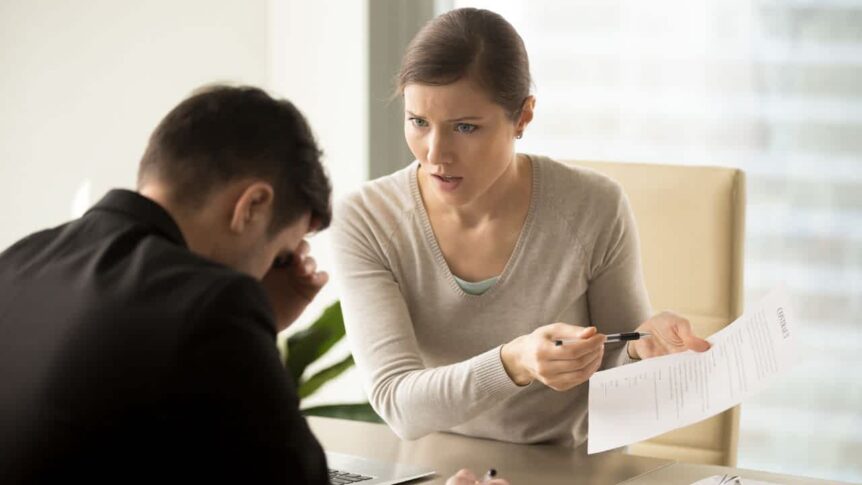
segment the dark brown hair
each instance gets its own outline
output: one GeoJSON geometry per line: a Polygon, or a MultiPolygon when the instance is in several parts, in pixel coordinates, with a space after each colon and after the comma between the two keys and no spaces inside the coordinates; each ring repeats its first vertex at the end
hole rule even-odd
{"type": "Polygon", "coordinates": [[[209,194],[227,182],[246,177],[259,177],[272,184],[275,198],[270,234],[274,234],[295,221],[307,211],[319,224],[319,229],[327,228],[331,220],[331,187],[320,160],[320,153],[306,119],[293,104],[286,100],[275,100],[259,88],[246,86],[236,87],[217,85],[198,90],[168,113],[153,132],[139,166],[138,181],[139,185],[152,178],[167,184],[172,198],[176,202],[193,208],[202,205],[209,194]]]}
{"type": "Polygon", "coordinates": [[[471,8],[462,8],[447,12],[431,20],[420,30],[407,47],[397,79],[397,94],[403,94],[404,88],[411,83],[431,85],[443,85],[450,84],[468,76],[485,89],[493,101],[504,108],[512,120],[518,119],[524,101],[529,95],[531,81],[528,56],[522,39],[513,26],[498,14],[487,10],[471,8]]]}

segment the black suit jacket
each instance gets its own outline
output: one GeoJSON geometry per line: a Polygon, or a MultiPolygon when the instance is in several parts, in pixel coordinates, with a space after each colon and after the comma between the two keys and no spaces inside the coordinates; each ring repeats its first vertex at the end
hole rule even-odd
{"type": "Polygon", "coordinates": [[[257,280],[190,253],[176,224],[165,210],[151,200],[131,191],[112,190],[81,219],[27,237],[0,254],[0,483],[64,483],[169,481],[267,483],[328,483],[324,454],[299,412],[297,393],[276,352],[274,316],[257,280]]]}

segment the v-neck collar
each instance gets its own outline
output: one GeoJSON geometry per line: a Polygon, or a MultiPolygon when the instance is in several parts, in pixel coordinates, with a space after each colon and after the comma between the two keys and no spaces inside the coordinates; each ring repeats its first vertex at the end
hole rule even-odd
{"type": "Polygon", "coordinates": [[[510,275],[514,271],[530,237],[539,201],[539,194],[541,186],[541,163],[538,157],[525,154],[531,161],[532,186],[528,211],[515,246],[505,266],[496,283],[482,294],[474,295],[465,292],[458,284],[440,248],[421,195],[417,179],[418,175],[419,162],[415,161],[409,168],[408,174],[410,189],[427,242],[433,253],[436,262],[446,276],[449,286],[463,298],[477,301],[491,299],[504,287],[510,275]]]}

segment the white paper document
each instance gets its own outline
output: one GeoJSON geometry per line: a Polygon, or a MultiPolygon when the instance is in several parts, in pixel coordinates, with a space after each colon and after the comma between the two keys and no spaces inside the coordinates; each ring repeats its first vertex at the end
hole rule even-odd
{"type": "Polygon", "coordinates": [[[765,482],[763,481],[739,478],[738,480],[732,479],[738,477],[728,477],[728,475],[720,476],[716,475],[698,481],[691,484],[692,485],[770,485],[779,485],[772,482],[765,482]]]}
{"type": "Polygon", "coordinates": [[[702,354],[690,351],[650,359],[595,373],[589,382],[588,453],[596,453],[634,443],[713,416],[734,406],[758,391],[791,365],[794,358],[793,347],[794,340],[791,328],[792,317],[784,291],[779,289],[772,292],[734,322],[708,338],[712,348],[702,354]]]}

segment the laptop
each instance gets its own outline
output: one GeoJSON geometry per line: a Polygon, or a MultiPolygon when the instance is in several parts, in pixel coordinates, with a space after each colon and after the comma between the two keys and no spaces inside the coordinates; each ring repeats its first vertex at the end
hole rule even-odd
{"type": "Polygon", "coordinates": [[[370,460],[352,455],[330,452],[325,452],[329,470],[330,482],[334,485],[343,485],[355,483],[359,485],[387,485],[398,484],[435,474],[435,470],[399,463],[387,463],[370,460]]]}

